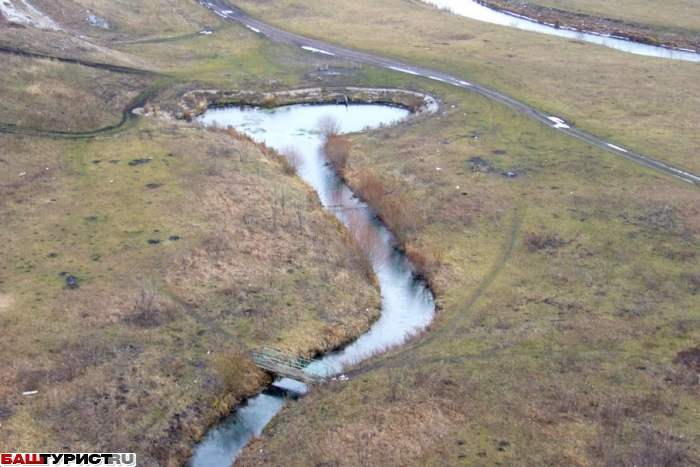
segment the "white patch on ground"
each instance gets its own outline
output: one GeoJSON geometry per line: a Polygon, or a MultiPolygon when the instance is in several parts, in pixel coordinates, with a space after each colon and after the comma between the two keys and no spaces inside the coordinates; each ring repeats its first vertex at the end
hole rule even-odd
{"type": "Polygon", "coordinates": [[[459,81],[458,80],[459,84],[466,86],[472,86],[472,84],[468,82],[463,81],[459,81]]]}
{"type": "Polygon", "coordinates": [[[16,0],[14,5],[11,0],[0,0],[0,11],[5,18],[12,22],[24,24],[40,29],[51,30],[56,30],[60,29],[53,20],[34,7],[25,0],[16,0]]]}
{"type": "Polygon", "coordinates": [[[335,54],[330,52],[324,51],[313,47],[307,46],[302,46],[301,48],[305,50],[317,53],[320,53],[334,56],[335,54]]]}
{"type": "Polygon", "coordinates": [[[554,116],[547,117],[547,118],[556,124],[553,125],[554,128],[570,128],[570,126],[566,124],[566,122],[562,119],[558,117],[554,116]]]}
{"type": "Polygon", "coordinates": [[[10,308],[10,307],[14,302],[14,300],[8,295],[6,295],[0,294],[0,312],[10,308]]]}
{"type": "Polygon", "coordinates": [[[446,82],[445,80],[438,77],[432,76],[428,76],[428,78],[442,82],[446,82]]]}
{"type": "Polygon", "coordinates": [[[609,143],[607,143],[608,146],[614,149],[627,153],[628,151],[622,148],[609,143]]]}
{"type": "Polygon", "coordinates": [[[250,29],[256,33],[261,33],[261,31],[260,30],[249,25],[246,25],[246,27],[250,29]]]}
{"type": "Polygon", "coordinates": [[[413,75],[419,75],[419,73],[414,72],[410,70],[394,67],[389,67],[389,68],[394,70],[397,71],[410,74],[413,75]]]}

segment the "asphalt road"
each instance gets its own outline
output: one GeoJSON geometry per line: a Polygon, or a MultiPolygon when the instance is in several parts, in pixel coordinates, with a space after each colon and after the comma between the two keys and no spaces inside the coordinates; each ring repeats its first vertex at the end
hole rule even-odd
{"type": "Polygon", "coordinates": [[[606,151],[625,158],[700,187],[700,176],[691,173],[625,148],[574,127],[555,116],[548,115],[518,100],[484,86],[435,70],[414,66],[381,56],[339,47],[317,40],[290,33],[261,21],[222,0],[205,1],[199,0],[200,4],[225,19],[237,22],[273,41],[306,49],[311,53],[326,55],[394,70],[443,82],[475,92],[508,106],[539,121],[544,124],[606,151]]]}

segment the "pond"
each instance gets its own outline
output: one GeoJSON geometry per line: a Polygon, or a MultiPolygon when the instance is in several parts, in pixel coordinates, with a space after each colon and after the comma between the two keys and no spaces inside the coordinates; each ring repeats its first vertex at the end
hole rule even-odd
{"type": "MultiPolygon", "coordinates": [[[[321,140],[314,128],[320,117],[331,116],[340,123],[342,133],[348,133],[395,123],[409,116],[409,112],[402,108],[380,105],[297,105],[270,109],[235,107],[209,109],[199,120],[207,124],[229,125],[278,150],[293,147],[303,156],[303,162],[298,171],[300,176],[316,190],[323,205],[330,210],[364,242],[363,249],[371,260],[381,289],[382,311],[380,318],[372,325],[369,331],[344,348],[324,356],[318,363],[330,369],[331,374],[338,375],[349,365],[356,363],[388,348],[402,343],[410,335],[423,329],[432,321],[435,311],[432,293],[422,283],[415,280],[409,262],[395,247],[393,237],[328,167],[320,150],[321,140]]],[[[228,467],[237,454],[247,443],[251,436],[260,434],[265,426],[285,404],[285,394],[306,392],[306,385],[285,378],[274,382],[274,386],[250,400],[212,430],[196,448],[190,466],[195,467],[228,467]]]]}

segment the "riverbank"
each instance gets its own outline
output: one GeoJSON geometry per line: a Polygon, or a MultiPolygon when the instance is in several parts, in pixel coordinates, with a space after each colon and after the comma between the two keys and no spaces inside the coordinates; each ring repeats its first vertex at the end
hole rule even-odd
{"type": "Polygon", "coordinates": [[[663,47],[688,51],[700,51],[700,37],[690,37],[667,28],[663,29],[657,27],[609,18],[603,18],[585,14],[577,13],[517,0],[475,0],[480,4],[498,11],[530,19],[536,22],[577,31],[624,38],[634,42],[663,47]]]}

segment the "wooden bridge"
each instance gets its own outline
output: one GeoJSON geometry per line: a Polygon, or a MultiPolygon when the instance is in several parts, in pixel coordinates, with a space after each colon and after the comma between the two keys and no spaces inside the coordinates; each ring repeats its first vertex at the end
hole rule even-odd
{"type": "Polygon", "coordinates": [[[261,350],[252,352],[253,363],[260,368],[276,375],[289,378],[309,384],[315,384],[325,381],[330,374],[330,368],[318,361],[290,354],[278,349],[269,347],[265,347],[261,350]]]}

